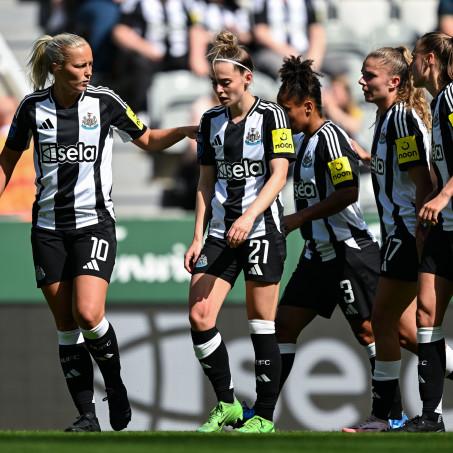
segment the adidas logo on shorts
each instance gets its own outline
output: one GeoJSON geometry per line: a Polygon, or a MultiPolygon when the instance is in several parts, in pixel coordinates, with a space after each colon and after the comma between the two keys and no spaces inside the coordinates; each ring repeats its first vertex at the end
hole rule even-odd
{"type": "Polygon", "coordinates": [[[83,269],[87,269],[99,271],[100,270],[97,261],[94,259],[93,259],[88,262],[88,263],[83,266],[83,269]]]}
{"type": "Polygon", "coordinates": [[[263,274],[259,265],[257,264],[255,264],[249,269],[248,273],[249,275],[253,275],[262,276],[263,274]]]}

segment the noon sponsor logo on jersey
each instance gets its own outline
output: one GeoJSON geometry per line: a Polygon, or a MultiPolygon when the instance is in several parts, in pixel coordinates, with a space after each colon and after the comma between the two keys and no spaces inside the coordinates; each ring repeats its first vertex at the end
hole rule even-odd
{"type": "Polygon", "coordinates": [[[245,143],[248,145],[256,145],[261,143],[262,141],[260,133],[256,128],[250,128],[245,138],[245,143]]]}
{"type": "Polygon", "coordinates": [[[261,176],[265,174],[264,164],[262,161],[258,161],[246,159],[242,159],[241,161],[237,162],[230,162],[223,160],[216,160],[217,168],[217,176],[219,179],[236,180],[241,180],[250,177],[256,177],[261,176]]]}
{"type": "Polygon", "coordinates": [[[384,174],[384,162],[383,160],[376,157],[377,156],[372,156],[371,159],[371,170],[374,174],[375,173],[382,175],[384,174]]]}
{"type": "Polygon", "coordinates": [[[81,127],[86,130],[93,130],[97,128],[98,126],[98,121],[96,117],[93,113],[88,112],[86,116],[82,118],[81,127]]]}
{"type": "Polygon", "coordinates": [[[286,129],[282,128],[283,129],[278,129],[272,130],[272,141],[273,145],[274,153],[294,153],[294,147],[292,137],[292,133],[290,129],[286,129]]]}
{"type": "Polygon", "coordinates": [[[301,181],[299,181],[294,183],[294,199],[297,200],[316,198],[317,194],[315,185],[313,183],[301,181]]]}
{"type": "Polygon", "coordinates": [[[442,147],[442,145],[438,144],[437,144],[433,147],[432,152],[432,160],[435,161],[440,161],[444,159],[444,155],[442,147]]]}
{"type": "Polygon", "coordinates": [[[420,160],[420,157],[416,141],[415,136],[409,136],[396,139],[395,142],[397,150],[397,155],[398,163],[401,164],[420,160]]]}
{"type": "Polygon", "coordinates": [[[449,122],[450,120],[450,125],[453,126],[453,113],[450,113],[448,116],[449,122]]]}
{"type": "Polygon", "coordinates": [[[52,143],[40,144],[41,158],[41,163],[67,163],[92,162],[96,161],[97,153],[97,147],[94,145],[87,145],[82,142],[76,143],[78,144],[65,146],[66,145],[59,145],[56,143],[52,143]]]}
{"type": "Polygon", "coordinates": [[[345,155],[341,157],[336,159],[328,163],[328,165],[334,185],[349,180],[353,180],[353,176],[349,161],[345,155]]]}

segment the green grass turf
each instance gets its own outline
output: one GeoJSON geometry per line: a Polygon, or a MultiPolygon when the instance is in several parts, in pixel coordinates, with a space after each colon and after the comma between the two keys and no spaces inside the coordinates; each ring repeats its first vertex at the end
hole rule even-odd
{"type": "Polygon", "coordinates": [[[163,453],[219,453],[228,452],[265,453],[269,452],[328,453],[332,452],[365,453],[382,453],[401,452],[416,453],[436,452],[453,452],[453,433],[423,434],[397,434],[393,433],[367,434],[345,434],[333,432],[281,432],[265,435],[242,435],[238,433],[205,434],[176,432],[145,432],[99,433],[80,434],[55,432],[7,431],[0,433],[0,453],[48,453],[52,452],[65,453],[152,453],[156,452],[163,453]]]}

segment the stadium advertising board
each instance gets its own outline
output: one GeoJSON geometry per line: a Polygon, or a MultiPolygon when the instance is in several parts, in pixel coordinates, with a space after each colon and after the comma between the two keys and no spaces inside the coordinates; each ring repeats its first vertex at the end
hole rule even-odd
{"type": "MultiPolygon", "coordinates": [[[[109,309],[108,318],[115,327],[121,347],[122,371],[133,408],[133,418],[128,430],[193,430],[201,423],[215,402],[213,392],[193,352],[186,309],[179,306],[134,304],[122,305],[116,304],[109,309]]],[[[276,423],[278,429],[334,430],[362,419],[368,415],[370,408],[369,363],[364,349],[357,345],[342,315],[337,311],[331,321],[317,319],[301,334],[294,368],[283,390],[276,414],[276,423]]],[[[0,429],[61,429],[74,419],[75,413],[66,388],[58,361],[57,341],[50,315],[44,306],[16,304],[0,306],[0,326],[5,338],[17,338],[17,331],[21,332],[20,341],[0,342],[0,354],[2,358],[2,372],[0,429]]],[[[228,304],[221,313],[218,325],[228,348],[233,379],[238,398],[252,403],[255,388],[253,354],[244,307],[238,304],[228,304]]],[[[408,354],[404,356],[401,387],[406,411],[411,415],[418,413],[420,408],[415,357],[408,354]]],[[[96,394],[97,410],[103,430],[109,429],[107,406],[101,378],[96,374],[96,394]]],[[[443,405],[447,430],[453,430],[453,381],[446,381],[443,405]]],[[[445,331],[451,333],[453,325],[453,312],[446,316],[445,331]]]]}
{"type": "MultiPolygon", "coordinates": [[[[108,296],[109,302],[168,303],[186,303],[190,276],[183,267],[183,255],[193,237],[193,219],[187,218],[175,220],[123,221],[117,223],[118,252],[108,296]]],[[[30,240],[30,225],[22,223],[0,223],[2,254],[6,259],[0,261],[0,272],[2,287],[0,294],[0,302],[10,302],[17,301],[30,303],[42,301],[42,296],[35,286],[30,240]]],[[[288,257],[286,263],[285,281],[293,270],[299,257],[302,241],[298,234],[292,234],[288,242],[288,257]]],[[[229,297],[230,301],[242,301],[244,292],[243,280],[239,279],[229,297]]]]}

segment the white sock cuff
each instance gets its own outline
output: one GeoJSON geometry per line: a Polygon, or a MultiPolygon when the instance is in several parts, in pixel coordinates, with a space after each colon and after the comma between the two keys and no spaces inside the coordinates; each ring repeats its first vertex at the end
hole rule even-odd
{"type": "Polygon", "coordinates": [[[439,403],[434,412],[438,414],[442,414],[443,413],[442,402],[442,398],[439,403]]]}
{"type": "Polygon", "coordinates": [[[210,355],[218,348],[221,343],[222,339],[219,331],[212,339],[205,343],[197,345],[194,344],[193,346],[196,356],[198,360],[202,360],[210,355]]]}
{"type": "Polygon", "coordinates": [[[422,327],[417,329],[417,343],[432,343],[444,339],[444,334],[441,326],[437,326],[435,327],[422,327]]]}
{"type": "Polygon", "coordinates": [[[278,346],[279,346],[280,354],[295,354],[296,352],[296,344],[294,343],[279,343],[278,346]]]}
{"type": "Polygon", "coordinates": [[[401,364],[401,360],[393,361],[383,361],[375,360],[375,368],[373,378],[378,381],[385,381],[399,379],[400,375],[401,364]]]}
{"type": "Polygon", "coordinates": [[[83,343],[84,339],[82,334],[79,328],[69,331],[57,331],[58,340],[58,344],[64,346],[68,346],[83,343]]]}
{"type": "Polygon", "coordinates": [[[275,322],[273,321],[267,320],[253,319],[248,321],[249,325],[249,333],[252,334],[275,334],[275,322]]]}
{"type": "Polygon", "coordinates": [[[91,329],[81,329],[82,332],[84,337],[88,339],[97,339],[103,337],[107,332],[109,328],[109,323],[105,317],[104,317],[98,325],[91,329]]]}
{"type": "Polygon", "coordinates": [[[365,348],[367,352],[369,358],[372,358],[376,356],[376,347],[375,342],[374,342],[365,346],[365,348]]]}
{"type": "Polygon", "coordinates": [[[447,344],[446,345],[446,374],[447,376],[451,373],[453,372],[453,351],[451,347],[447,344]]]}

